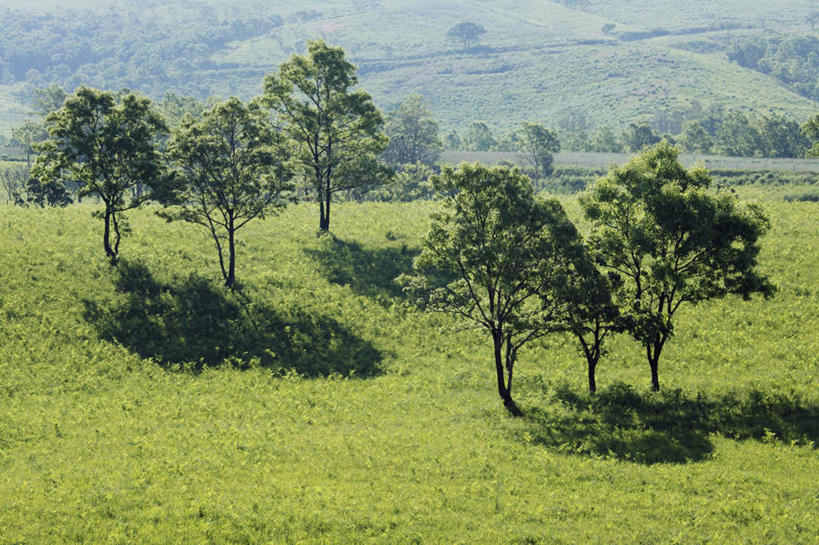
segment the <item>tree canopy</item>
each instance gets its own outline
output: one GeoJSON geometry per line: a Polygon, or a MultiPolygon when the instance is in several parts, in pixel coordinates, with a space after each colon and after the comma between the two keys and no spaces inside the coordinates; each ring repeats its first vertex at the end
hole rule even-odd
{"type": "Polygon", "coordinates": [[[430,309],[453,314],[468,323],[487,332],[492,340],[498,392],[506,408],[515,415],[519,412],[512,398],[513,371],[519,349],[530,341],[560,328],[560,304],[553,295],[555,288],[565,283],[571,252],[567,249],[579,243],[578,233],[557,200],[541,200],[534,197],[531,181],[517,170],[463,163],[459,168],[445,167],[440,176],[431,177],[436,190],[445,196],[441,211],[432,215],[432,227],[422,243],[422,253],[414,260],[415,276],[403,278],[408,290],[417,297],[416,301],[430,309]]]}
{"type": "Polygon", "coordinates": [[[389,138],[389,144],[384,154],[385,159],[393,165],[422,163],[428,165],[434,164],[443,147],[439,135],[439,128],[437,123],[431,115],[422,96],[416,94],[408,97],[396,108],[388,113],[385,130],[389,138]]]}
{"type": "Polygon", "coordinates": [[[286,202],[286,193],[290,188],[285,163],[283,140],[268,121],[266,112],[257,104],[246,105],[236,98],[230,99],[203,113],[201,120],[197,121],[190,116],[183,120],[179,129],[175,131],[169,145],[168,154],[175,168],[174,183],[169,184],[162,196],[165,203],[176,205],[160,214],[170,220],[178,219],[205,226],[209,231],[217,248],[220,266],[226,287],[233,289],[236,283],[235,265],[236,261],[235,236],[237,231],[251,221],[284,206],[286,202]]]}
{"type": "Polygon", "coordinates": [[[593,225],[589,243],[596,257],[606,270],[619,276],[625,284],[626,297],[621,307],[629,314],[631,334],[644,345],[651,372],[652,389],[659,390],[658,363],[663,347],[673,333],[673,317],[683,303],[695,304],[732,293],[747,297],[757,292],[769,297],[775,290],[768,278],[757,270],[760,237],[769,229],[768,219],[757,205],[742,205],[731,193],[709,191],[712,181],[703,169],[686,170],[679,162],[677,149],[664,141],[645,150],[637,157],[598,180],[580,198],[585,216],[593,225]]]}
{"type": "Polygon", "coordinates": [[[331,198],[334,193],[362,186],[384,183],[391,172],[379,162],[379,156],[387,146],[389,139],[383,132],[384,118],[365,91],[354,89],[358,82],[354,65],[347,61],[341,48],[328,46],[323,40],[308,42],[307,56],[295,55],[264,79],[264,99],[289,137],[291,160],[299,175],[312,188],[320,210],[319,227],[320,231],[329,231],[331,198]]]}
{"type": "Polygon", "coordinates": [[[67,98],[61,108],[47,116],[49,138],[38,147],[40,153],[32,170],[32,176],[44,182],[72,181],[78,185],[80,195],[98,195],[104,206],[100,215],[104,221],[103,247],[113,264],[117,260],[122,231],[128,226],[122,213],[138,206],[148,199],[148,193],[141,190],[143,185],[152,187],[162,180],[162,165],[155,141],[157,134],[165,130],[164,122],[152,109],[149,99],[132,93],[119,96],[109,92],[83,87],[67,98]]]}

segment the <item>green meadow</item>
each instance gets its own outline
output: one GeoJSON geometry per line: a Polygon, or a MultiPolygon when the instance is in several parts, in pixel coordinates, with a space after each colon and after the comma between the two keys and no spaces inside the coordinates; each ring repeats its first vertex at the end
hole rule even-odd
{"type": "MultiPolygon", "coordinates": [[[[334,209],[333,236],[318,237],[315,204],[302,203],[239,231],[238,293],[222,289],[216,253],[206,232],[185,224],[167,224],[150,208],[130,214],[132,233],[123,240],[121,264],[112,268],[102,254],[102,222],[92,218],[93,202],[50,210],[0,207],[0,238],[5,258],[0,274],[0,543],[228,543],[555,544],[559,543],[814,544],[819,533],[819,457],[815,448],[819,431],[819,203],[782,201],[781,195],[739,186],[739,195],[762,200],[773,226],[764,240],[760,266],[780,287],[773,300],[729,298],[683,311],[660,366],[661,393],[650,393],[648,367],[639,348],[626,337],[614,337],[598,370],[599,395],[591,398],[585,391],[585,363],[569,337],[553,336],[520,355],[516,394],[525,416],[510,418],[495,393],[490,340],[445,316],[418,313],[408,306],[393,278],[410,269],[435,202],[339,204],[334,209]]],[[[575,197],[561,197],[572,218],[580,221],[575,197]]]]}

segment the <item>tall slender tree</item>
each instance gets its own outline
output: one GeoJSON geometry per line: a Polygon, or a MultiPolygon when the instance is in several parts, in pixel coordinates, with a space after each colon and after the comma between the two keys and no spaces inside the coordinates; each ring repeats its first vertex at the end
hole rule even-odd
{"type": "Polygon", "coordinates": [[[330,47],[321,40],[308,42],[307,56],[295,55],[264,78],[264,99],[289,137],[293,165],[302,178],[313,188],[320,209],[319,230],[326,232],[330,227],[332,194],[362,186],[382,183],[389,178],[391,171],[379,161],[379,156],[387,146],[389,140],[382,130],[384,123],[383,117],[366,92],[353,89],[357,86],[356,67],[345,59],[344,51],[338,47],[330,47]]]}
{"type": "Polygon", "coordinates": [[[165,203],[172,206],[159,214],[169,220],[181,220],[201,225],[209,230],[217,249],[220,266],[226,287],[233,289],[236,284],[236,232],[253,220],[282,208],[288,201],[289,175],[284,165],[284,155],[282,138],[269,123],[267,114],[256,104],[245,105],[238,99],[232,98],[204,113],[198,122],[188,115],[170,141],[168,153],[174,168],[172,179],[160,196],[165,203]]]}

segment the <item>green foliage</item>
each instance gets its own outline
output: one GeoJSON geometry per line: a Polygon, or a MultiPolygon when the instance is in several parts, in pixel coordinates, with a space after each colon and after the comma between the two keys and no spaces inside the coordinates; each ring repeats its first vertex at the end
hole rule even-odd
{"type": "Polygon", "coordinates": [[[526,122],[515,133],[515,142],[517,149],[523,154],[524,159],[531,169],[533,176],[536,180],[552,174],[553,154],[560,151],[560,143],[557,133],[538,124],[526,122]]]}
{"type": "Polygon", "coordinates": [[[775,288],[766,277],[757,270],[759,239],[769,228],[769,221],[758,206],[740,204],[734,195],[723,193],[712,195],[708,191],[712,181],[704,169],[686,170],[678,161],[678,151],[665,141],[645,151],[624,166],[612,170],[608,176],[595,182],[580,199],[586,217],[593,225],[590,243],[597,258],[606,268],[626,282],[619,307],[629,314],[631,334],[645,346],[652,374],[652,388],[659,390],[657,371],[659,358],[666,341],[673,335],[673,317],[683,303],[693,304],[731,294],[739,294],[746,298],[755,292],[770,296],[775,288]]]}
{"type": "Polygon", "coordinates": [[[644,148],[660,142],[661,138],[653,128],[647,123],[630,123],[619,136],[622,141],[626,150],[632,152],[636,152],[640,151],[644,148]]]}
{"type": "Polygon", "coordinates": [[[289,175],[284,165],[286,160],[283,139],[269,123],[267,113],[257,104],[245,105],[238,99],[232,98],[203,113],[200,121],[186,117],[168,145],[168,155],[176,168],[174,180],[154,197],[174,207],[161,213],[168,220],[181,220],[200,225],[208,229],[216,245],[221,271],[227,287],[232,289],[236,281],[235,270],[236,258],[235,233],[249,222],[286,206],[286,193],[290,190],[289,175]]]}
{"type": "Polygon", "coordinates": [[[754,36],[736,40],[727,51],[728,59],[740,65],[772,76],[805,97],[819,101],[819,38],[811,35],[801,36],[793,35],[791,36],[754,36]]]}
{"type": "Polygon", "coordinates": [[[557,200],[541,201],[534,198],[531,181],[517,171],[502,167],[487,168],[479,165],[463,163],[456,169],[447,166],[432,181],[437,191],[445,195],[442,212],[432,214],[432,227],[423,242],[423,249],[413,265],[418,275],[403,279],[422,307],[453,314],[471,326],[484,330],[492,337],[499,395],[510,412],[519,414],[511,396],[513,372],[518,351],[526,344],[558,328],[560,300],[551,296],[570,274],[568,266],[572,247],[578,244],[578,234],[557,200]]]}
{"type": "Polygon", "coordinates": [[[385,131],[390,140],[388,146],[384,152],[384,159],[392,165],[423,163],[430,166],[435,163],[443,147],[438,134],[439,130],[437,122],[433,119],[421,95],[411,95],[392,111],[388,112],[385,127],[385,131]]]}
{"type": "Polygon", "coordinates": [[[366,92],[353,89],[358,83],[355,73],[356,68],[345,59],[344,51],[338,47],[329,47],[321,40],[309,42],[307,56],[294,55],[289,61],[280,65],[278,70],[266,76],[264,82],[264,99],[276,115],[290,139],[291,161],[299,174],[313,190],[320,209],[319,229],[326,232],[330,225],[330,207],[332,194],[368,185],[377,185],[389,177],[390,171],[379,163],[378,156],[387,147],[389,139],[382,131],[383,117],[366,92]]]}
{"type": "Polygon", "coordinates": [[[143,186],[152,187],[160,181],[162,168],[155,142],[157,134],[165,130],[164,122],[152,111],[149,99],[130,93],[118,96],[108,92],[81,87],[71,96],[65,99],[64,106],[47,116],[49,138],[37,148],[40,153],[32,170],[32,176],[44,184],[62,183],[65,179],[79,185],[78,195],[96,195],[104,202],[104,209],[100,215],[104,220],[103,246],[112,263],[117,260],[122,231],[127,228],[123,212],[137,207],[148,198],[147,191],[142,191],[143,186]]]}
{"type": "Polygon", "coordinates": [[[447,39],[461,44],[463,48],[468,48],[477,46],[482,35],[486,33],[486,29],[482,25],[472,22],[462,22],[449,28],[446,34],[447,39]]]}
{"type": "Polygon", "coordinates": [[[494,148],[497,144],[492,131],[486,123],[482,122],[472,122],[469,127],[462,141],[461,145],[463,149],[471,151],[487,151],[494,148]]]}
{"type": "Polygon", "coordinates": [[[688,152],[706,154],[711,152],[713,145],[712,139],[701,123],[697,121],[688,121],[683,126],[682,132],[678,140],[683,150],[688,152]]]}

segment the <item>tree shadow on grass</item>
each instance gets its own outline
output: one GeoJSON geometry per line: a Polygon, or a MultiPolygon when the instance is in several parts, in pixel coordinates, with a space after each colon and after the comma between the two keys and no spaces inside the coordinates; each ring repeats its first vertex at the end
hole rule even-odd
{"type": "Polygon", "coordinates": [[[101,338],[117,342],[144,358],[152,358],[165,367],[177,365],[198,370],[206,366],[231,365],[242,368],[258,366],[285,371],[291,369],[303,375],[313,377],[334,374],[368,377],[379,373],[382,356],[373,345],[357,336],[332,318],[312,315],[298,311],[284,315],[262,302],[254,302],[239,294],[229,292],[196,275],[166,283],[157,281],[143,264],[121,262],[115,290],[125,295],[122,302],[104,306],[85,300],[85,319],[96,328],[101,338]]]}
{"type": "Polygon", "coordinates": [[[647,464],[660,463],[684,463],[705,460],[715,450],[710,435],[716,433],[733,439],[752,439],[814,445],[819,441],[819,406],[803,401],[798,394],[784,395],[753,390],[745,394],[729,393],[710,395],[699,393],[692,395],[680,390],[641,393],[624,384],[615,384],[594,396],[576,393],[565,385],[557,388],[548,407],[527,410],[528,432],[531,441],[566,452],[607,457],[647,464]]]}
{"type": "Polygon", "coordinates": [[[404,244],[400,247],[366,249],[356,242],[349,242],[329,236],[323,240],[321,249],[304,249],[306,253],[318,262],[324,275],[329,281],[338,285],[348,286],[357,294],[376,298],[385,303],[389,299],[403,296],[401,286],[394,280],[400,275],[411,271],[414,257],[420,252],[416,249],[410,249],[404,244]]]}

